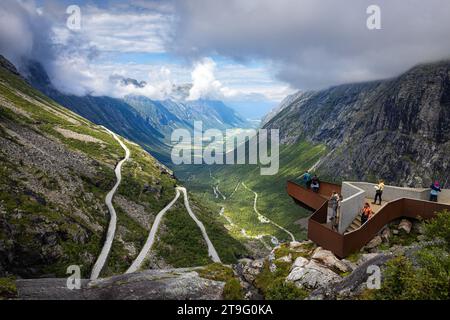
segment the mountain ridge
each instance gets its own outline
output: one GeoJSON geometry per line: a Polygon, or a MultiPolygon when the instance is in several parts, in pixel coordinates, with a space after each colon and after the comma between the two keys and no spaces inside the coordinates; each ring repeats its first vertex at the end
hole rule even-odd
{"type": "Polygon", "coordinates": [[[408,186],[428,186],[431,180],[438,178],[444,179],[449,173],[449,159],[446,155],[449,149],[450,129],[450,76],[450,61],[445,60],[429,64],[421,64],[395,78],[384,80],[361,83],[341,85],[313,92],[304,100],[295,100],[265,124],[264,128],[280,128],[281,143],[290,144],[305,139],[313,143],[325,144],[332,152],[324,158],[318,169],[323,175],[336,179],[347,179],[372,180],[383,178],[390,183],[408,186]],[[405,161],[397,162],[399,153],[405,161]]]}

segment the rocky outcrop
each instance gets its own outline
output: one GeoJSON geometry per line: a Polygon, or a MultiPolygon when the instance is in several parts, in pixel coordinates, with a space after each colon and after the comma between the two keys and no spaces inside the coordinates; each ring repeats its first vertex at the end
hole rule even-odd
{"type": "Polygon", "coordinates": [[[342,278],[334,272],[328,268],[320,264],[313,260],[312,259],[309,263],[301,267],[295,267],[290,273],[286,279],[286,281],[294,282],[297,286],[302,288],[313,289],[327,285],[331,283],[339,281],[342,278]]]}
{"type": "Polygon", "coordinates": [[[330,268],[334,268],[339,270],[341,272],[346,272],[351,271],[351,269],[350,265],[338,259],[331,251],[325,250],[319,247],[314,252],[312,258],[313,259],[317,261],[330,268]]]}
{"type": "Polygon", "coordinates": [[[358,267],[348,276],[338,281],[327,283],[312,292],[309,297],[310,300],[321,300],[325,299],[329,300],[334,299],[340,299],[351,298],[360,294],[367,288],[367,280],[370,274],[367,271],[369,266],[384,266],[386,262],[393,258],[392,253],[375,254],[369,258],[369,256],[365,256],[366,261],[364,262],[360,261],[358,267]]]}
{"type": "Polygon", "coordinates": [[[329,89],[298,95],[263,127],[267,128],[280,129],[280,137],[283,144],[292,144],[305,139],[311,142],[328,145],[330,152],[322,161],[317,170],[323,175],[338,178],[339,180],[352,179],[370,181],[377,177],[383,177],[388,184],[423,187],[428,187],[434,177],[447,177],[450,164],[448,150],[450,135],[450,61],[417,66],[399,77],[388,80],[337,86],[329,89]]]}
{"type": "Polygon", "coordinates": [[[222,298],[223,289],[225,284],[222,282],[201,278],[197,272],[193,269],[170,269],[168,270],[149,270],[141,272],[116,276],[109,278],[92,281],[84,280],[83,279],[81,289],[68,290],[66,279],[47,279],[17,280],[18,299],[29,300],[137,300],[213,300],[222,298]]]}
{"type": "Polygon", "coordinates": [[[264,266],[264,259],[260,259],[256,260],[249,260],[241,261],[240,264],[241,273],[246,282],[253,284],[255,280],[257,275],[261,272],[264,266]]]}

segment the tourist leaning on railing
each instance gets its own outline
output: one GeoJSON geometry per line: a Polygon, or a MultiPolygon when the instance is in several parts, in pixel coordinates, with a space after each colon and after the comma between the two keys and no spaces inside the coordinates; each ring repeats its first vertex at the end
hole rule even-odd
{"type": "Polygon", "coordinates": [[[434,184],[431,184],[430,189],[431,189],[430,194],[430,201],[435,202],[439,201],[438,200],[438,193],[442,191],[441,190],[440,185],[438,181],[435,181],[434,184]]]}
{"type": "Polygon", "coordinates": [[[313,179],[312,177],[311,187],[312,191],[318,193],[320,188],[320,181],[317,176],[318,175],[314,175],[313,179]]]}
{"type": "Polygon", "coordinates": [[[311,175],[308,171],[304,171],[306,172],[303,175],[303,180],[307,189],[310,189],[311,187],[312,179],[311,175]]]}

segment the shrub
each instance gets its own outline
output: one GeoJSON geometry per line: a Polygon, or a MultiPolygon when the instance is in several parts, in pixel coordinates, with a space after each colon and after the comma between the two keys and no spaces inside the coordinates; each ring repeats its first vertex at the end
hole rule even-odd
{"type": "Polygon", "coordinates": [[[446,245],[448,252],[450,249],[450,212],[446,210],[445,211],[438,213],[435,218],[424,222],[424,234],[428,240],[439,239],[444,241],[444,245],[446,245]]]}
{"type": "Polygon", "coordinates": [[[290,282],[287,282],[283,279],[277,279],[267,287],[265,298],[269,300],[301,300],[305,299],[308,295],[307,291],[297,287],[296,285],[290,282]]]}
{"type": "Polygon", "coordinates": [[[244,297],[242,288],[238,279],[234,278],[228,280],[225,285],[224,287],[223,296],[224,300],[243,300],[244,297]]]}
{"type": "Polygon", "coordinates": [[[384,273],[384,280],[382,286],[380,290],[375,292],[374,295],[375,299],[386,300],[395,300],[397,299],[402,300],[404,296],[408,290],[411,282],[414,276],[414,269],[411,262],[404,256],[400,256],[392,260],[387,263],[387,267],[384,273]]]}
{"type": "Polygon", "coordinates": [[[390,299],[413,300],[417,299],[440,300],[449,300],[450,294],[450,212],[444,211],[438,214],[434,219],[424,222],[424,234],[428,240],[440,239],[442,243],[436,243],[431,246],[424,247],[418,250],[411,259],[401,256],[394,259],[387,263],[387,267],[384,273],[384,280],[381,290],[374,292],[373,297],[376,299],[390,299]]]}

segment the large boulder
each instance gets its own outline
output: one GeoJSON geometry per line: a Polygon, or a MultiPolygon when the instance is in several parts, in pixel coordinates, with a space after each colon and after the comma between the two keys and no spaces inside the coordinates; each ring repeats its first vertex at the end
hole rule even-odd
{"type": "Polygon", "coordinates": [[[382,240],[381,236],[378,235],[374,237],[365,247],[366,250],[370,250],[374,249],[380,245],[381,245],[383,241],[382,240]]]}
{"type": "Polygon", "coordinates": [[[311,258],[317,261],[330,268],[334,268],[342,272],[346,272],[350,271],[349,267],[344,263],[339,260],[331,251],[322,249],[321,247],[318,247],[314,252],[311,258]]]}
{"type": "Polygon", "coordinates": [[[402,219],[399,225],[398,224],[398,229],[401,230],[405,231],[408,235],[410,233],[412,228],[412,224],[409,220],[405,219],[402,219]]]}
{"type": "Polygon", "coordinates": [[[302,267],[297,267],[292,270],[285,281],[294,282],[296,286],[304,288],[313,289],[325,286],[331,283],[337,282],[341,280],[341,277],[331,270],[319,264],[312,259],[306,266],[302,267]]]}
{"type": "Polygon", "coordinates": [[[390,239],[392,235],[391,231],[389,227],[384,228],[381,232],[381,237],[383,241],[384,242],[389,243],[389,239],[390,239]]]}

